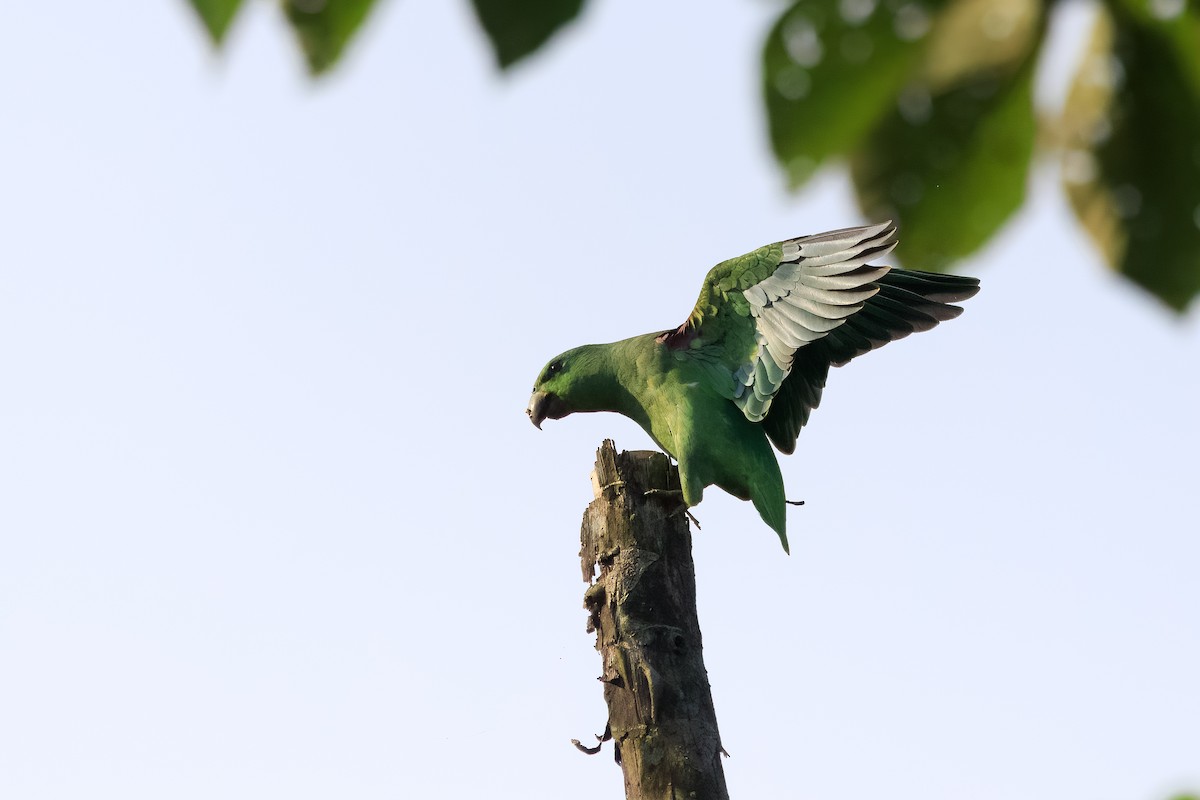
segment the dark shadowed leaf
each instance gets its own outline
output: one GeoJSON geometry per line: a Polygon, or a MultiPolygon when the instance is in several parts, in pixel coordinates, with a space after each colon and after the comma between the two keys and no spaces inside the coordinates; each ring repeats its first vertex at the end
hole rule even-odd
{"type": "Polygon", "coordinates": [[[578,15],[583,5],[583,0],[472,0],[479,21],[491,41],[499,67],[505,68],[537,50],[560,28],[578,15]]]}
{"type": "Polygon", "coordinates": [[[191,4],[198,14],[214,43],[219,45],[222,41],[234,16],[241,4],[241,0],[190,0],[191,4]]]}
{"type": "Polygon", "coordinates": [[[1076,214],[1111,265],[1176,310],[1183,310],[1200,290],[1200,14],[1185,12],[1163,17],[1131,12],[1127,6],[1115,5],[1098,19],[1091,43],[1074,79],[1064,113],[1066,144],[1063,163],[1064,184],[1076,214]]]}
{"type": "Polygon", "coordinates": [[[793,188],[803,184],[826,158],[853,151],[871,127],[885,114],[919,54],[940,2],[879,3],[874,0],[802,0],[793,4],[773,27],[765,44],[763,59],[763,84],[772,144],[777,158],[785,168],[793,188]]]}
{"type": "Polygon", "coordinates": [[[284,10],[303,48],[310,71],[315,75],[325,72],[338,60],[346,43],[357,30],[374,4],[374,0],[284,0],[284,10]]]}
{"type": "Polygon", "coordinates": [[[871,220],[894,219],[900,223],[901,235],[897,253],[904,264],[921,269],[941,269],[981,247],[1023,203],[1036,130],[1031,86],[1037,49],[1044,29],[1043,5],[1037,0],[959,0],[938,18],[920,65],[887,114],[852,160],[852,174],[862,209],[871,220]]]}

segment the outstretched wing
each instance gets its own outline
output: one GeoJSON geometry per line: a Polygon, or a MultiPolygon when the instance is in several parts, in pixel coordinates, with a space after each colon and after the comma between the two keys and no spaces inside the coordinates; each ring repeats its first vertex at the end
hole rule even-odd
{"type": "Polygon", "coordinates": [[[896,229],[889,221],[878,225],[845,229],[783,241],[717,265],[707,274],[699,299],[687,322],[659,338],[669,347],[714,364],[722,384],[718,389],[732,400],[750,421],[761,422],[771,441],[785,454],[793,451],[797,435],[820,400],[830,366],[840,366],[860,354],[958,315],[962,309],[948,304],[969,298],[979,290],[977,279],[900,270],[867,263],[887,255],[896,245],[896,229]]]}
{"type": "Polygon", "coordinates": [[[774,398],[763,424],[767,436],[782,453],[793,453],[798,434],[814,408],[818,406],[830,366],[841,366],[858,356],[915,332],[929,330],[941,322],[957,317],[963,309],[950,303],[961,302],[975,295],[979,289],[979,279],[898,269],[892,269],[876,281],[878,292],[864,303],[863,308],[822,339],[796,352],[791,372],[774,398]]]}
{"type": "Polygon", "coordinates": [[[880,290],[874,282],[887,274],[889,267],[868,265],[869,261],[886,255],[895,245],[896,228],[889,222],[878,225],[844,229],[775,243],[717,265],[708,274],[693,313],[682,327],[660,338],[670,348],[708,355],[718,352],[721,365],[732,373],[732,382],[725,389],[750,421],[763,421],[776,394],[790,373],[798,350],[829,335],[864,307],[864,303],[880,290]]]}

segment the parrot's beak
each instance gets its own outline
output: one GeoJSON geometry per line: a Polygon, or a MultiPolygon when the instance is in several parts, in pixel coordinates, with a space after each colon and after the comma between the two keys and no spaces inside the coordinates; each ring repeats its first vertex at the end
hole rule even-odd
{"type": "Polygon", "coordinates": [[[555,394],[539,391],[535,391],[530,399],[526,412],[533,424],[540,430],[542,422],[546,419],[560,419],[569,413],[565,403],[555,394]]]}

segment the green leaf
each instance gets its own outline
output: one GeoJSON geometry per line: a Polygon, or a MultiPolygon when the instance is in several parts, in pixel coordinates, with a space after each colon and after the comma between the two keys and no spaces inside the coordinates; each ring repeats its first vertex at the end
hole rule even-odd
{"type": "Polygon", "coordinates": [[[374,4],[374,0],[283,0],[284,11],[298,38],[306,57],[310,72],[315,76],[326,71],[336,63],[347,42],[360,26],[374,4]]]}
{"type": "Polygon", "coordinates": [[[241,0],[189,0],[201,19],[214,44],[220,45],[233,19],[241,4],[241,0]]]}
{"type": "Polygon", "coordinates": [[[499,66],[504,69],[537,50],[559,29],[578,15],[583,7],[583,0],[472,0],[478,20],[490,39],[499,66]]]}
{"type": "Polygon", "coordinates": [[[1076,214],[1111,266],[1170,306],[1181,312],[1200,291],[1200,14],[1189,11],[1161,18],[1131,13],[1125,5],[1111,2],[1097,22],[1090,45],[1074,79],[1062,117],[1066,141],[1063,160],[1064,186],[1076,214]]]}
{"type": "Polygon", "coordinates": [[[918,71],[850,164],[860,205],[868,218],[898,220],[901,232],[897,253],[904,263],[920,269],[940,269],[980,248],[1023,203],[1036,132],[1032,80],[1037,53],[1044,29],[1043,4],[1037,0],[959,0],[938,19],[918,71]]]}
{"type": "Polygon", "coordinates": [[[874,0],[799,0],[782,15],[769,34],[763,51],[763,84],[771,141],[776,157],[785,168],[792,188],[802,185],[826,159],[852,151],[887,110],[921,51],[935,10],[942,2],[879,3],[874,0]]]}

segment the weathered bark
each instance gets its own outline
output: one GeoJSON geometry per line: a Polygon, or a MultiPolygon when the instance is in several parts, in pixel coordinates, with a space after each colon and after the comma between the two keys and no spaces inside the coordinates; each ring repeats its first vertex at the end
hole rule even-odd
{"type": "Polygon", "coordinates": [[[680,494],[677,472],[666,456],[654,451],[616,452],[613,442],[606,439],[598,452],[593,479],[596,498],[585,512],[581,535],[583,577],[591,585],[585,594],[589,631],[595,631],[603,665],[604,696],[610,713],[606,733],[613,739],[616,758],[623,770],[628,800],[728,800],[721,760],[722,749],[709,685],[702,658],[701,634],[697,618],[691,538],[680,494]],[[600,576],[592,581],[598,564],[600,576]]]}

